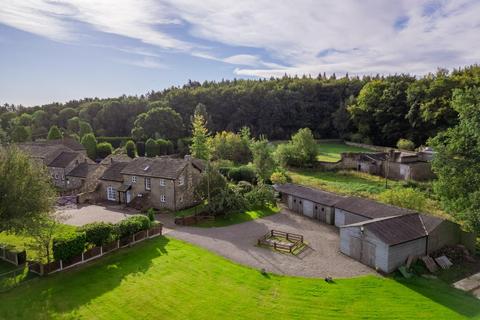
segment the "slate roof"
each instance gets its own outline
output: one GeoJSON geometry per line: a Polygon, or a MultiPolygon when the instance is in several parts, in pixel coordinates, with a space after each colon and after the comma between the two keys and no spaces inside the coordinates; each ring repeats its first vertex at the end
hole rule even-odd
{"type": "Polygon", "coordinates": [[[277,185],[275,187],[276,191],[288,194],[318,203],[323,204],[329,206],[334,206],[338,202],[343,200],[347,198],[335,194],[317,189],[299,185],[288,183],[287,184],[277,185]]]}
{"type": "Polygon", "coordinates": [[[82,178],[86,178],[87,176],[98,168],[98,165],[85,162],[82,162],[67,174],[67,176],[77,177],[82,178]]]}
{"type": "Polygon", "coordinates": [[[67,152],[63,151],[54,159],[49,163],[48,162],[48,166],[53,167],[66,168],[70,163],[76,159],[79,154],[76,152],[67,152]]]}
{"type": "Polygon", "coordinates": [[[62,145],[74,151],[82,151],[86,150],[84,146],[80,143],[74,139],[70,138],[62,138],[64,139],[52,140],[48,140],[44,142],[47,145],[62,145]]]}
{"type": "Polygon", "coordinates": [[[342,228],[354,227],[355,226],[360,226],[372,233],[382,241],[388,245],[392,246],[418,239],[427,236],[427,231],[423,222],[422,215],[417,213],[413,213],[411,214],[370,220],[348,225],[342,226],[342,228]]]}
{"type": "Polygon", "coordinates": [[[170,179],[176,179],[187,165],[189,162],[188,160],[163,157],[149,158],[143,157],[139,157],[134,159],[126,165],[126,167],[122,170],[122,174],[134,175],[152,177],[156,177],[170,179]]]}
{"type": "Polygon", "coordinates": [[[372,219],[386,217],[402,215],[414,213],[414,211],[394,206],[381,203],[375,201],[362,198],[354,197],[347,197],[340,201],[335,204],[335,207],[346,211],[372,219]]]}
{"type": "Polygon", "coordinates": [[[114,162],[108,167],[100,178],[102,180],[115,181],[119,182],[123,182],[123,175],[121,172],[128,164],[128,162],[114,162]]]}
{"type": "Polygon", "coordinates": [[[101,165],[109,165],[114,162],[128,162],[132,161],[132,158],[125,154],[118,154],[116,155],[113,154],[109,155],[100,162],[101,165]]]}

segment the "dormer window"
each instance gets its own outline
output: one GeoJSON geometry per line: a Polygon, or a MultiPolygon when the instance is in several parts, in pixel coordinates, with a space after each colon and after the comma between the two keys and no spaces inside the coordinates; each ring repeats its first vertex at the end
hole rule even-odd
{"type": "Polygon", "coordinates": [[[166,179],[160,179],[159,182],[160,186],[165,186],[166,185],[165,180],[166,179]]]}
{"type": "Polygon", "coordinates": [[[179,182],[178,182],[180,186],[184,185],[185,181],[185,179],[184,175],[181,175],[179,178],[179,182]]]}
{"type": "Polygon", "coordinates": [[[136,183],[137,181],[137,177],[136,176],[132,176],[131,181],[133,182],[131,183],[136,183]]]}

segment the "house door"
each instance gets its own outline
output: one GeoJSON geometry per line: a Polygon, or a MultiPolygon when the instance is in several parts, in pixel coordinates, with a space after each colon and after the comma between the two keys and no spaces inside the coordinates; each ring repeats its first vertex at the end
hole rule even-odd
{"type": "Polygon", "coordinates": [[[127,204],[131,202],[131,194],[129,190],[126,192],[126,202],[127,204]]]}

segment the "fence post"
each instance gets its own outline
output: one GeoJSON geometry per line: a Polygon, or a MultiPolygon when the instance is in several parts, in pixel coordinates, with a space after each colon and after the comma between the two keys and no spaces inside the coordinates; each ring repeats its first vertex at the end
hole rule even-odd
{"type": "Polygon", "coordinates": [[[276,251],[276,242],[274,242],[274,248],[276,251]]]}
{"type": "Polygon", "coordinates": [[[63,270],[63,263],[61,259],[60,262],[60,270],[63,270]]]}
{"type": "Polygon", "coordinates": [[[149,229],[147,229],[147,238],[150,238],[149,231],[149,229]]]}
{"type": "Polygon", "coordinates": [[[120,240],[117,240],[117,249],[120,248],[120,240]]]}
{"type": "Polygon", "coordinates": [[[100,248],[100,256],[103,256],[103,245],[101,245],[100,248]]]}
{"type": "Polygon", "coordinates": [[[273,228],[270,233],[271,233],[271,236],[273,236],[274,232],[273,233],[273,228]]]}
{"type": "Polygon", "coordinates": [[[289,240],[289,233],[286,233],[286,239],[289,240]]]}
{"type": "Polygon", "coordinates": [[[84,252],[82,252],[82,262],[84,262],[84,252]]]}

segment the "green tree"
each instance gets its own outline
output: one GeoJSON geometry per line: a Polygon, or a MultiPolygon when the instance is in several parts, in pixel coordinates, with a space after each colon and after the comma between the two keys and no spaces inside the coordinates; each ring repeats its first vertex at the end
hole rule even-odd
{"type": "Polygon", "coordinates": [[[31,115],[27,113],[22,113],[17,119],[17,121],[18,125],[25,126],[27,127],[32,125],[33,120],[31,115]]]}
{"type": "Polygon", "coordinates": [[[476,232],[480,232],[480,112],[480,87],[462,90],[456,89],[453,94],[452,107],[458,112],[459,124],[439,134],[428,143],[436,151],[431,166],[437,177],[434,183],[434,191],[439,197],[446,210],[454,215],[457,219],[465,222],[468,227],[476,232]]]}
{"type": "Polygon", "coordinates": [[[290,141],[286,144],[282,144],[278,146],[275,155],[279,163],[284,166],[288,165],[292,166],[303,167],[312,166],[316,162],[317,152],[317,145],[310,128],[303,128],[293,135],[290,141]]]}
{"type": "Polygon", "coordinates": [[[14,126],[12,131],[10,134],[10,136],[13,142],[17,142],[17,143],[29,141],[31,138],[31,132],[29,127],[17,125],[18,126],[14,126]]]}
{"type": "Polygon", "coordinates": [[[129,157],[131,158],[135,158],[136,154],[136,147],[135,143],[131,140],[128,140],[126,144],[125,145],[126,152],[129,157]]]}
{"type": "Polygon", "coordinates": [[[272,175],[275,170],[276,166],[268,140],[263,137],[259,140],[255,141],[251,144],[251,148],[253,156],[253,163],[255,167],[256,173],[259,178],[265,181],[269,179],[272,175]]]}
{"type": "Polygon", "coordinates": [[[150,138],[163,138],[174,141],[179,138],[184,134],[184,127],[182,117],[175,111],[168,107],[163,107],[159,108],[154,108],[145,113],[140,114],[134,122],[134,127],[132,130],[132,136],[137,139],[150,138]]]}
{"type": "Polygon", "coordinates": [[[80,138],[81,138],[85,135],[89,133],[93,133],[92,127],[91,126],[88,122],[84,121],[80,121],[79,124],[79,133],[78,133],[80,138]]]}
{"type": "Polygon", "coordinates": [[[108,142],[101,142],[97,144],[96,149],[96,153],[99,158],[105,158],[113,152],[113,148],[111,144],[108,142]]]}
{"type": "Polygon", "coordinates": [[[64,108],[59,112],[57,120],[58,125],[63,128],[66,128],[68,124],[68,120],[72,118],[77,116],[77,111],[73,108],[64,108]]]}
{"type": "Polygon", "coordinates": [[[96,160],[97,154],[97,141],[93,133],[88,133],[81,138],[81,143],[85,148],[87,152],[88,157],[93,160],[96,160]]]}
{"type": "Polygon", "coordinates": [[[190,147],[190,151],[192,156],[199,159],[209,160],[211,156],[210,144],[209,139],[210,141],[208,129],[206,128],[205,121],[202,115],[199,114],[194,116],[192,125],[193,129],[192,134],[192,143],[190,147]]]}
{"type": "Polygon", "coordinates": [[[50,129],[48,133],[47,139],[50,140],[55,140],[64,138],[62,133],[58,127],[54,125],[55,126],[50,127],[50,129]]]}
{"type": "Polygon", "coordinates": [[[0,148],[0,190],[0,231],[23,231],[34,226],[46,214],[52,211],[56,198],[56,192],[50,182],[50,176],[44,167],[35,161],[31,161],[29,157],[15,147],[0,148]]]}

